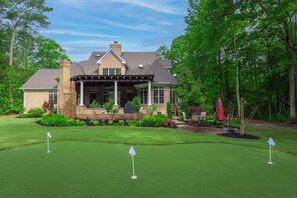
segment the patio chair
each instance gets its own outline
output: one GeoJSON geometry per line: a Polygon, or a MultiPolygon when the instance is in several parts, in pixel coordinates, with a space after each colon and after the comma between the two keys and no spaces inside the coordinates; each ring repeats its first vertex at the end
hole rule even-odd
{"type": "Polygon", "coordinates": [[[183,121],[188,122],[192,120],[186,118],[186,116],[185,112],[182,112],[183,121]]]}

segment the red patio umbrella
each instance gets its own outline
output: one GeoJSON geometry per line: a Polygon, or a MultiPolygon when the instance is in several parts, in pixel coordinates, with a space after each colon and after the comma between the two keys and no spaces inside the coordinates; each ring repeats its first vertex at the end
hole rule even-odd
{"type": "Polygon", "coordinates": [[[218,101],[218,105],[216,109],[216,116],[217,120],[221,121],[225,120],[224,109],[224,107],[223,107],[221,98],[219,97],[218,101]]]}

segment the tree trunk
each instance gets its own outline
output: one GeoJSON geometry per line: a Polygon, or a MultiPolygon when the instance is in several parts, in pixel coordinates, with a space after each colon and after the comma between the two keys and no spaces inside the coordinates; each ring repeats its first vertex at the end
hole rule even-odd
{"type": "Polygon", "coordinates": [[[285,34],[286,32],[284,41],[288,59],[289,67],[288,65],[289,75],[289,86],[290,104],[290,118],[291,120],[295,120],[296,119],[295,100],[295,80],[294,71],[294,67],[293,63],[292,63],[294,59],[293,54],[294,52],[291,43],[291,37],[290,33],[289,26],[287,19],[284,22],[285,34]]]}
{"type": "Polygon", "coordinates": [[[9,62],[9,70],[8,74],[9,74],[8,76],[9,80],[8,78],[9,84],[8,82],[9,86],[9,97],[11,106],[13,106],[13,98],[12,81],[13,81],[12,77],[12,73],[13,67],[12,69],[13,61],[13,55],[14,45],[16,33],[16,29],[14,26],[11,39],[10,47],[9,62]]]}
{"type": "Polygon", "coordinates": [[[238,119],[240,123],[241,121],[241,117],[240,119],[241,114],[241,110],[240,93],[240,65],[238,61],[237,60],[237,52],[236,41],[236,37],[234,34],[234,56],[236,67],[236,94],[238,109],[238,119]]]}
{"type": "Polygon", "coordinates": [[[245,131],[244,129],[245,125],[244,110],[244,105],[245,101],[242,97],[240,100],[240,134],[243,135],[244,135],[245,131]]]}

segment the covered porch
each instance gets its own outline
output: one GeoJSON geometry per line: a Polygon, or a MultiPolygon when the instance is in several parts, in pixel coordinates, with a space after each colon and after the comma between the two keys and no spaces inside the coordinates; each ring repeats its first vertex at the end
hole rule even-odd
{"type": "Polygon", "coordinates": [[[133,111],[131,111],[131,107],[127,110],[127,103],[131,103],[133,97],[140,95],[140,91],[139,86],[143,87],[147,87],[146,100],[146,104],[142,104],[142,111],[140,111],[140,117],[144,116],[146,107],[152,105],[152,85],[153,75],[144,75],[140,76],[136,75],[116,76],[103,76],[95,75],[93,76],[86,75],[82,76],[76,76],[70,79],[75,82],[75,88],[77,95],[76,117],[86,119],[86,118],[93,119],[110,119],[110,115],[107,113],[103,107],[103,104],[112,99],[115,107],[119,107],[119,113],[114,117],[117,119],[133,119],[133,111]]]}

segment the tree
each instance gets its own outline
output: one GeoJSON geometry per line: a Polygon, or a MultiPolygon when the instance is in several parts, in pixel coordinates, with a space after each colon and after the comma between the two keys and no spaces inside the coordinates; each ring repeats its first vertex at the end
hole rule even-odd
{"type": "Polygon", "coordinates": [[[52,11],[52,8],[45,6],[45,0],[1,0],[0,5],[1,3],[1,12],[0,16],[3,23],[10,29],[11,33],[9,59],[10,72],[9,73],[9,96],[11,105],[13,106],[12,80],[12,70],[14,54],[14,48],[15,42],[17,35],[20,30],[29,32],[34,33],[38,27],[47,27],[49,24],[47,16],[43,13],[52,11]]]}
{"type": "Polygon", "coordinates": [[[34,56],[35,62],[35,66],[36,64],[37,68],[59,68],[60,61],[66,59],[70,60],[69,59],[68,57],[65,53],[65,50],[57,43],[53,40],[48,38],[40,37],[38,37],[37,40],[37,46],[38,50],[36,54],[34,56]]]}
{"type": "Polygon", "coordinates": [[[160,46],[157,50],[157,53],[158,59],[162,60],[166,60],[167,59],[166,56],[167,52],[168,54],[169,48],[169,47],[165,45],[160,46]]]}

